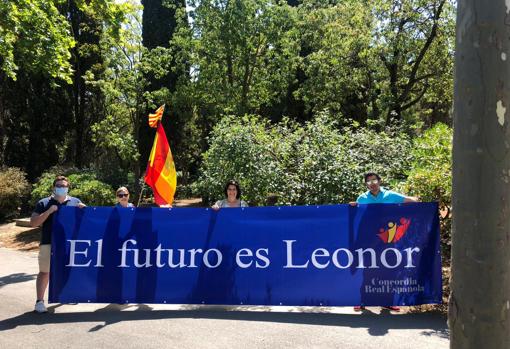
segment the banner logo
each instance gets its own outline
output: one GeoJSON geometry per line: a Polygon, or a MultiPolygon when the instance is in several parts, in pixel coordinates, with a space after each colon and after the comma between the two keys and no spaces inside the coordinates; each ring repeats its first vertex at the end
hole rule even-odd
{"type": "Polygon", "coordinates": [[[394,243],[400,240],[406,233],[410,225],[411,221],[410,219],[401,217],[400,220],[400,224],[395,223],[390,221],[387,225],[389,227],[385,230],[384,228],[380,228],[380,232],[378,235],[381,240],[385,243],[394,243]]]}

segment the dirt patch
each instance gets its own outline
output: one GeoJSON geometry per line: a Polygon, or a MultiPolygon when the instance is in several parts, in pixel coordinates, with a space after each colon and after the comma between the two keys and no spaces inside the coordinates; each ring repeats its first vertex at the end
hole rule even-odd
{"type": "Polygon", "coordinates": [[[179,199],[175,200],[173,206],[176,207],[202,207],[202,199],[200,198],[192,198],[188,199],[179,199]]]}
{"type": "Polygon", "coordinates": [[[10,223],[2,224],[0,226],[0,246],[13,249],[24,251],[34,251],[38,250],[39,243],[40,237],[40,228],[35,228],[19,227],[13,222],[10,223]]]}

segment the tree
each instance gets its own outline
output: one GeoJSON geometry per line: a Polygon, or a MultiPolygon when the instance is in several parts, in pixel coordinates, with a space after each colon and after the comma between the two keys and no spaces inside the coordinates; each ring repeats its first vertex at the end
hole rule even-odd
{"type": "Polygon", "coordinates": [[[333,113],[350,120],[355,120],[363,124],[370,115],[371,95],[375,95],[374,68],[378,65],[374,58],[374,53],[371,49],[374,21],[372,13],[372,5],[368,5],[362,1],[348,1],[331,4],[314,0],[304,1],[299,11],[300,17],[299,25],[301,37],[302,57],[301,67],[306,77],[296,92],[298,99],[303,100],[307,109],[316,112],[326,109],[333,113]]]}
{"type": "Polygon", "coordinates": [[[140,155],[138,175],[145,169],[154,136],[154,130],[149,127],[147,121],[148,114],[153,111],[161,104],[167,103],[168,107],[165,113],[167,116],[162,119],[166,130],[172,129],[174,131],[169,136],[171,146],[176,138],[175,123],[179,117],[175,112],[170,94],[175,91],[179,77],[187,74],[186,70],[176,66],[175,61],[169,49],[171,41],[177,28],[177,23],[182,21],[186,16],[184,0],[141,0],[144,7],[142,19],[142,38],[143,46],[148,50],[144,52],[142,70],[145,95],[145,106],[139,114],[135,126],[137,130],[137,142],[140,155]]]}
{"type": "MultiPolygon", "coordinates": [[[[404,112],[419,103],[429,91],[431,85],[436,80],[450,79],[447,74],[450,70],[452,59],[453,44],[450,40],[453,36],[451,31],[453,27],[453,4],[447,0],[383,0],[375,4],[375,16],[376,20],[374,41],[377,54],[385,69],[384,80],[381,79],[382,94],[380,98],[386,101],[387,107],[386,124],[402,120],[404,112]]],[[[447,84],[445,89],[440,92],[448,96],[451,84],[447,84]]]]}
{"type": "Polygon", "coordinates": [[[11,79],[16,80],[18,71],[23,68],[44,73],[55,78],[60,78],[69,82],[72,71],[69,61],[70,55],[70,50],[74,45],[74,41],[69,35],[69,26],[65,17],[59,13],[58,6],[61,1],[11,0],[13,1],[1,1],[0,6],[0,56],[0,70],[11,79]]]}
{"type": "Polygon", "coordinates": [[[70,35],[70,27],[65,17],[58,10],[59,1],[13,0],[15,1],[0,1],[0,164],[10,164],[27,170],[30,180],[35,176],[44,162],[50,162],[57,158],[56,146],[62,138],[53,122],[44,122],[47,110],[53,106],[58,110],[62,103],[54,99],[57,80],[64,84],[71,82],[72,69],[69,61],[71,50],[75,43],[70,35]],[[37,137],[31,130],[38,130],[40,136],[46,131],[53,136],[53,144],[37,137]],[[42,99],[36,100],[43,93],[47,93],[46,100],[42,99]]]}
{"type": "Polygon", "coordinates": [[[508,348],[510,341],[510,265],[509,233],[510,229],[510,171],[508,112],[510,97],[504,84],[510,79],[510,72],[508,68],[509,32],[506,22],[509,8],[502,2],[489,2],[478,0],[459,1],[457,23],[457,45],[455,75],[455,96],[453,158],[453,206],[452,269],[451,292],[449,303],[449,322],[452,348],[508,348]]]}
{"type": "Polygon", "coordinates": [[[192,70],[192,80],[188,88],[196,103],[199,113],[210,120],[209,130],[214,124],[215,118],[223,114],[234,113],[241,115],[256,112],[281,100],[285,96],[287,88],[294,78],[298,55],[297,32],[295,28],[296,10],[284,3],[277,1],[253,0],[215,1],[208,0],[191,2],[195,9],[190,12],[191,22],[190,32],[182,31],[174,43],[181,48],[186,56],[183,60],[189,63],[192,70]]]}
{"type": "Polygon", "coordinates": [[[17,1],[0,3],[0,21],[6,24],[2,29],[7,39],[0,44],[3,62],[15,62],[3,66],[3,71],[0,75],[2,83],[0,89],[0,120],[7,139],[0,139],[5,163],[21,167],[27,171],[28,177],[32,180],[49,167],[58,163],[71,162],[81,166],[89,166],[94,157],[93,144],[91,140],[91,125],[102,117],[102,102],[101,91],[90,82],[100,76],[104,70],[104,63],[99,43],[105,35],[115,36],[124,17],[124,5],[108,1],[91,0],[57,1],[17,1]]]}
{"type": "Polygon", "coordinates": [[[92,136],[95,151],[92,165],[100,174],[105,181],[115,186],[126,185],[132,186],[136,181],[134,174],[138,169],[139,154],[136,142],[138,131],[135,126],[139,115],[144,110],[143,99],[143,84],[141,76],[141,56],[143,51],[142,40],[141,6],[132,1],[123,4],[128,6],[125,10],[126,21],[119,30],[118,35],[103,35],[100,41],[100,48],[104,58],[104,71],[99,77],[90,72],[86,76],[86,84],[93,85],[101,90],[104,102],[101,109],[101,118],[91,126],[92,136]]]}
{"type": "Polygon", "coordinates": [[[315,0],[305,0],[300,7],[300,20],[299,25],[302,38],[302,50],[306,47],[301,66],[307,77],[296,92],[305,103],[306,107],[315,111],[325,108],[345,119],[355,120],[362,124],[372,119],[387,125],[405,120],[414,123],[418,121],[447,121],[451,99],[453,48],[453,4],[447,0],[407,0],[382,0],[372,1],[360,0],[323,2],[315,0]]]}

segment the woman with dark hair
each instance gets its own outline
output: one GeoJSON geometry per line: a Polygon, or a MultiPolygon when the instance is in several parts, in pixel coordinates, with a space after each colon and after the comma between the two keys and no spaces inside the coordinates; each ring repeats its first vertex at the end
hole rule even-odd
{"type": "Polygon", "coordinates": [[[226,199],[220,200],[215,203],[212,207],[214,210],[218,210],[224,207],[248,207],[247,203],[239,199],[241,195],[241,190],[239,185],[237,181],[233,180],[229,180],[226,184],[224,188],[224,192],[226,199]]]}

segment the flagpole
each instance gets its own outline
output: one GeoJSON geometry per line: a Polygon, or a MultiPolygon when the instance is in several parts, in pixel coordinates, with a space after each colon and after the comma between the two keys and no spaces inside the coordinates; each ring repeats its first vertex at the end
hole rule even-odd
{"type": "MultiPolygon", "coordinates": [[[[163,105],[159,107],[156,111],[156,114],[149,114],[149,126],[152,128],[157,127],[157,126],[161,121],[162,115],[164,111],[165,105],[164,103],[163,105]],[[158,118],[157,114],[160,108],[161,109],[161,114],[158,118]]],[[[139,207],[145,188],[145,176],[148,172],[144,172],[144,178],[143,182],[138,199],[138,203],[137,203],[136,207],[139,207]]]]}
{"type": "Polygon", "coordinates": [[[145,188],[145,181],[144,179],[140,193],[138,198],[138,202],[136,206],[137,207],[139,207],[140,203],[143,193],[143,192],[145,188]]]}

